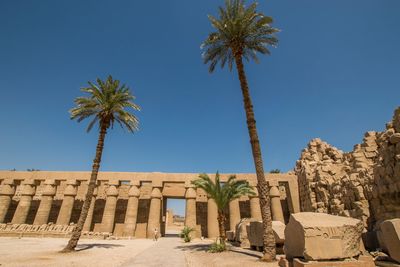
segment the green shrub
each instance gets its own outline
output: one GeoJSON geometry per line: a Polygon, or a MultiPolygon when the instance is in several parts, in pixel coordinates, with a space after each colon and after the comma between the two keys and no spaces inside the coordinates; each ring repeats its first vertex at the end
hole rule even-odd
{"type": "Polygon", "coordinates": [[[211,244],[208,250],[208,252],[213,253],[218,253],[222,252],[226,250],[226,248],[225,244],[221,243],[220,243],[215,242],[211,244]]]}
{"type": "Polygon", "coordinates": [[[191,228],[187,226],[185,226],[182,230],[180,234],[180,237],[184,239],[184,242],[189,242],[191,241],[191,237],[190,234],[193,230],[194,232],[194,228],[191,228]]]}

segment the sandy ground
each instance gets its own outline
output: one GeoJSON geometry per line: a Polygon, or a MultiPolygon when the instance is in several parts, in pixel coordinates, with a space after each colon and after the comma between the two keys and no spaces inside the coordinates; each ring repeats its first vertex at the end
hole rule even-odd
{"type": "Polygon", "coordinates": [[[191,267],[249,267],[247,266],[256,267],[279,267],[278,262],[271,263],[261,262],[260,259],[263,253],[247,249],[243,249],[238,247],[228,246],[230,250],[220,253],[211,253],[207,252],[209,245],[213,242],[210,240],[195,240],[195,241],[185,245],[181,248],[187,253],[185,253],[187,265],[191,267]]]}
{"type": "Polygon", "coordinates": [[[0,267],[9,266],[61,266],[94,266],[98,267],[113,266],[120,266],[124,263],[143,251],[156,244],[151,240],[144,239],[130,240],[81,240],[77,248],[79,251],[75,253],[58,253],[67,243],[68,239],[50,238],[10,238],[2,237],[0,240],[0,267]]]}
{"type": "Polygon", "coordinates": [[[275,267],[279,265],[276,263],[269,264],[258,261],[262,253],[247,249],[243,249],[236,247],[231,247],[230,250],[222,253],[208,253],[207,250],[212,241],[196,239],[190,243],[184,243],[180,238],[174,237],[168,237],[160,238],[157,242],[147,239],[119,240],[82,240],[78,246],[78,252],[74,253],[64,254],[59,252],[67,243],[68,239],[48,238],[14,238],[0,237],[0,267],[31,266],[35,267],[40,266],[48,267],[53,266],[61,267],[68,266],[90,266],[101,267],[106,266],[125,267],[129,266],[144,267],[148,266],[195,267],[243,267],[252,266],[275,267]]]}

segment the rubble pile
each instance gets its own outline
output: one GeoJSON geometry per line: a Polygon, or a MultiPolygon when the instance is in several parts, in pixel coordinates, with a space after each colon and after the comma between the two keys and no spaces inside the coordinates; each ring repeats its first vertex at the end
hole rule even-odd
{"type": "Polygon", "coordinates": [[[364,223],[364,227],[370,231],[375,230],[380,223],[385,220],[400,217],[400,107],[394,111],[393,120],[386,125],[386,130],[382,132],[366,132],[362,144],[355,145],[353,151],[346,153],[317,138],[312,140],[302,152],[300,159],[296,163],[295,172],[298,177],[301,210],[337,215],[359,219],[364,223]]]}

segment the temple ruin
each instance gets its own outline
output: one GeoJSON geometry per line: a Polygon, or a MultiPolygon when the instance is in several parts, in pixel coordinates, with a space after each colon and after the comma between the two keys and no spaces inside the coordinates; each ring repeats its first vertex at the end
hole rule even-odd
{"type": "MultiPolygon", "coordinates": [[[[308,233],[302,239],[317,240],[298,247],[292,239],[286,248],[293,257],[328,260],[356,256],[359,252],[358,244],[362,234],[363,246],[369,250],[382,249],[400,263],[400,237],[399,233],[400,221],[400,108],[396,108],[392,119],[382,132],[367,132],[361,144],[355,145],[353,151],[343,152],[318,138],[312,140],[302,152],[293,172],[278,174],[267,173],[266,178],[270,186],[271,212],[275,227],[275,233],[278,245],[282,247],[285,240],[283,233],[286,224],[286,231],[293,237],[295,232],[308,233]],[[351,240],[347,240],[349,231],[354,234],[351,240]],[[332,250],[332,243],[337,244],[336,250],[332,250]],[[317,224],[323,222],[324,228],[317,224]]],[[[218,236],[217,210],[215,203],[200,189],[195,189],[191,183],[199,175],[192,173],[140,173],[100,172],[98,178],[98,183],[84,228],[84,237],[151,238],[154,228],[160,229],[161,235],[165,235],[167,217],[166,210],[168,198],[180,198],[186,201],[185,225],[195,229],[195,235],[213,238],[218,236]]],[[[0,176],[0,236],[68,236],[79,218],[90,172],[55,172],[39,171],[27,172],[1,171],[0,176]]],[[[247,243],[254,247],[262,246],[262,228],[258,195],[232,201],[226,211],[227,216],[226,227],[228,239],[244,243],[249,236],[247,243]]],[[[237,174],[237,180],[247,180],[253,186],[257,185],[255,174],[237,174]]],[[[221,174],[221,182],[226,181],[230,174],[221,174]]]]}
{"type": "MultiPolygon", "coordinates": [[[[118,237],[128,237],[151,238],[154,228],[160,229],[161,235],[165,235],[166,219],[166,204],[169,198],[180,198],[186,200],[186,208],[185,225],[196,229],[196,235],[212,238],[218,236],[217,211],[215,203],[200,189],[194,189],[191,181],[198,178],[198,174],[182,173],[136,173],[100,172],[98,178],[98,183],[84,228],[85,233],[96,237],[100,233],[112,235],[118,237]]],[[[72,224],[77,223],[87,188],[88,180],[90,176],[90,172],[48,172],[44,171],[24,172],[2,171],[0,175],[0,235],[15,235],[24,233],[45,235],[50,232],[53,237],[58,231],[62,237],[72,231],[72,224]]],[[[298,195],[297,178],[294,174],[267,174],[267,178],[270,182],[274,211],[273,216],[275,220],[287,221],[291,213],[300,211],[298,195]]],[[[257,196],[238,199],[230,203],[228,211],[227,229],[234,229],[237,223],[243,218],[251,217],[261,219],[259,201],[257,196]]],[[[256,186],[256,178],[254,174],[238,174],[236,179],[247,180],[251,185],[256,186]]],[[[225,180],[230,176],[222,174],[221,181],[225,180]]]]}
{"type": "MultiPolygon", "coordinates": [[[[363,142],[354,146],[353,151],[346,153],[318,139],[313,139],[303,151],[296,165],[295,172],[298,178],[301,211],[311,211],[356,218],[362,220],[368,233],[379,231],[379,226],[384,220],[400,218],[400,108],[396,108],[392,121],[386,123],[386,129],[381,132],[365,132],[363,142]]],[[[366,241],[366,246],[374,246],[370,242],[366,241]]]]}

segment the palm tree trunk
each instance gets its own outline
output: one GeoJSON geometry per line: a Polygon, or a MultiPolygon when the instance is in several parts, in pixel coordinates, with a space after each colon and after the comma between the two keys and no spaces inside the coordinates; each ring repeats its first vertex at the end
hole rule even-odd
{"type": "Polygon", "coordinates": [[[219,232],[221,244],[223,244],[225,246],[226,235],[225,228],[225,222],[226,220],[224,212],[219,210],[218,212],[218,216],[219,232]]]}
{"type": "Polygon", "coordinates": [[[77,245],[81,235],[84,224],[88,214],[89,209],[92,199],[95,187],[103,151],[105,137],[107,132],[108,124],[106,123],[102,123],[101,126],[96,149],[96,154],[93,162],[92,171],[84,203],[83,204],[80,216],[78,221],[72,232],[72,235],[67,245],[61,252],[70,252],[74,251],[77,245]]]}
{"type": "Polygon", "coordinates": [[[254,113],[246,77],[244,70],[241,53],[235,53],[235,60],[243,96],[244,105],[247,121],[248,130],[256,172],[257,180],[257,188],[259,195],[260,205],[264,231],[263,238],[264,243],[263,260],[268,261],[274,261],[276,256],[276,249],[275,240],[272,228],[272,222],[270,205],[269,188],[268,184],[265,179],[261,150],[259,142],[254,113]]]}

